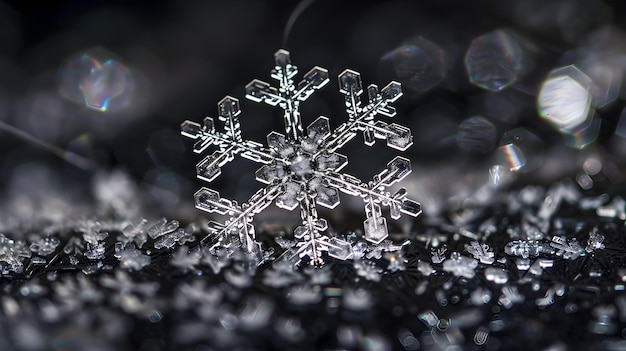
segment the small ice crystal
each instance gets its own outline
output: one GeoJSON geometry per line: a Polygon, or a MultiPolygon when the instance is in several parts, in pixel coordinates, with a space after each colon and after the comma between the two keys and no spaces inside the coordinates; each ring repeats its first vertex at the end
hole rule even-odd
{"type": "Polygon", "coordinates": [[[27,250],[27,254],[24,253],[25,244],[22,242],[16,242],[13,240],[6,237],[2,234],[0,234],[0,261],[7,265],[3,265],[2,274],[6,274],[9,272],[21,273],[23,270],[23,258],[30,257],[31,255],[30,250],[27,250]]]}
{"type": "Polygon", "coordinates": [[[143,246],[147,239],[146,231],[148,223],[147,219],[143,219],[136,224],[137,225],[130,224],[123,228],[122,231],[123,236],[121,236],[117,239],[125,243],[133,242],[140,248],[143,246]]]}
{"type": "Polygon", "coordinates": [[[381,274],[383,270],[377,266],[375,262],[367,260],[357,260],[359,261],[354,261],[353,265],[356,271],[357,275],[358,275],[372,281],[380,281],[382,277],[381,274]]]}
{"type": "Polygon", "coordinates": [[[436,326],[439,320],[439,319],[435,313],[431,310],[427,310],[419,314],[418,317],[426,326],[431,327],[431,328],[436,326]]]}
{"type": "Polygon", "coordinates": [[[477,289],[473,291],[470,295],[470,301],[473,305],[478,306],[480,306],[489,303],[492,295],[490,290],[483,288],[477,288],[477,289]]]}
{"type": "Polygon", "coordinates": [[[172,232],[179,228],[179,222],[175,220],[169,221],[165,218],[162,218],[154,224],[149,228],[147,230],[147,234],[153,239],[155,239],[172,232]]]}
{"type": "Polygon", "coordinates": [[[452,252],[450,259],[445,260],[443,263],[443,269],[446,271],[458,276],[464,277],[470,279],[475,276],[475,269],[478,265],[478,261],[474,259],[466,257],[461,255],[457,252],[452,252]]]}
{"type": "Polygon", "coordinates": [[[94,244],[92,244],[88,242],[87,245],[87,250],[86,250],[84,255],[90,260],[100,260],[104,259],[106,250],[104,242],[97,242],[94,244]]]}
{"type": "Polygon", "coordinates": [[[479,261],[484,264],[491,264],[495,261],[493,249],[492,251],[487,244],[481,244],[476,241],[472,241],[467,249],[467,250],[473,257],[479,261]]]}
{"type": "Polygon", "coordinates": [[[508,280],[508,276],[507,271],[504,270],[500,268],[490,267],[489,267],[484,270],[485,278],[489,281],[491,281],[497,284],[505,284],[508,280]]]}
{"type": "Polygon", "coordinates": [[[175,231],[165,235],[154,243],[154,248],[157,249],[167,248],[170,249],[174,247],[180,240],[184,238],[187,234],[184,229],[180,228],[175,231]]]}
{"type": "Polygon", "coordinates": [[[192,271],[196,271],[196,266],[199,264],[202,257],[202,253],[198,250],[194,250],[190,252],[188,246],[180,246],[172,255],[171,264],[179,269],[184,272],[192,271]]]}
{"type": "Polygon", "coordinates": [[[149,264],[150,264],[151,260],[150,256],[144,255],[140,250],[134,249],[126,249],[118,252],[120,263],[120,267],[128,270],[139,271],[149,264]]]}
{"type": "Polygon", "coordinates": [[[442,263],[445,259],[445,252],[447,251],[447,247],[448,246],[444,245],[442,247],[438,248],[431,248],[431,252],[432,256],[431,259],[432,263],[437,264],[442,263]]]}
{"type": "Polygon", "coordinates": [[[36,253],[41,256],[47,256],[53,253],[56,249],[60,243],[59,239],[55,237],[43,237],[34,243],[30,245],[30,250],[36,253]]]}
{"type": "Polygon", "coordinates": [[[520,294],[516,286],[503,286],[502,289],[502,294],[498,301],[499,304],[508,309],[509,309],[515,304],[523,302],[526,298],[520,294]]]}
{"type": "Polygon", "coordinates": [[[594,228],[589,235],[589,239],[588,239],[586,248],[585,249],[586,252],[590,253],[596,250],[603,249],[606,247],[603,243],[604,239],[603,235],[599,233],[598,227],[594,227],[594,228]]]}
{"type": "Polygon", "coordinates": [[[420,273],[425,276],[429,276],[433,273],[435,272],[435,271],[431,265],[427,262],[419,260],[417,264],[417,268],[420,273]]]}
{"type": "Polygon", "coordinates": [[[108,233],[101,230],[101,224],[96,221],[85,221],[83,229],[83,239],[88,243],[94,245],[108,237],[108,233]]]}
{"type": "Polygon", "coordinates": [[[560,236],[553,236],[550,246],[556,249],[556,255],[561,256],[566,259],[574,260],[583,255],[584,255],[585,251],[575,238],[568,240],[564,237],[560,236]]]}
{"type": "Polygon", "coordinates": [[[508,243],[505,247],[505,252],[509,255],[523,257],[521,258],[535,257],[543,253],[548,254],[552,254],[554,251],[549,244],[538,241],[530,240],[527,241],[523,240],[516,240],[508,243]]]}

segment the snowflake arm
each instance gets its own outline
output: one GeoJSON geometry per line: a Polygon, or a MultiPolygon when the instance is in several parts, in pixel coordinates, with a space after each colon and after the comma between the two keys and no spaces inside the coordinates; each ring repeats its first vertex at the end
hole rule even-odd
{"type": "Polygon", "coordinates": [[[255,79],[246,86],[246,97],[251,100],[257,102],[264,102],[272,106],[280,106],[284,111],[284,120],[287,137],[293,140],[297,140],[301,138],[303,134],[303,126],[301,120],[299,109],[299,103],[306,100],[314,91],[320,89],[329,82],[328,71],[319,67],[315,67],[303,76],[303,80],[295,86],[293,79],[298,72],[297,67],[291,64],[289,52],[281,49],[275,53],[275,67],[270,76],[279,81],[279,88],[274,88],[268,83],[255,79]]]}

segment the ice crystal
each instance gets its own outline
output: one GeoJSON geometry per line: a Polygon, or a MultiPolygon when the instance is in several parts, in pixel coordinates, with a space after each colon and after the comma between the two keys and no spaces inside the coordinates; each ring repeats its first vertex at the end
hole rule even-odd
{"type": "Polygon", "coordinates": [[[410,160],[398,156],[388,163],[386,168],[367,182],[341,171],[347,163],[347,157],[336,152],[359,133],[363,132],[365,145],[373,145],[376,139],[385,139],[389,147],[403,151],[413,143],[409,128],[375,119],[377,115],[392,117],[397,113],[391,105],[402,95],[400,83],[392,82],[380,90],[373,84],[367,87],[367,104],[362,103],[361,96],[364,91],[359,73],[347,69],[339,75],[340,92],[345,96],[348,121],[331,131],[328,117],[320,116],[304,129],[298,105],[329,82],[328,71],[315,66],[296,84],[297,67],[291,63],[288,51],[280,50],[274,54],[276,64],[270,75],[279,82],[278,88],[259,80],[254,80],[246,86],[246,97],[252,101],[280,107],[284,112],[285,135],[274,131],[267,135],[267,148],[257,142],[243,139],[239,119],[241,111],[238,99],[227,96],[218,103],[218,120],[226,125],[223,131],[217,131],[213,118],[205,117],[203,125],[187,120],[181,125],[182,135],[196,140],[193,152],[202,153],[211,145],[218,149],[197,164],[197,178],[210,182],[220,175],[222,167],[237,155],[262,165],[256,172],[256,180],[267,185],[241,204],[223,197],[216,191],[204,187],[195,193],[196,208],[212,213],[226,215],[229,219],[222,223],[210,222],[211,233],[203,241],[216,240],[216,245],[239,246],[249,253],[260,253],[260,246],[255,240],[255,230],[251,220],[272,203],[281,208],[291,211],[300,207],[302,224],[294,229],[294,235],[298,243],[289,250],[289,260],[298,263],[304,256],[317,266],[324,263],[322,252],[341,261],[353,257],[349,242],[325,234],[328,226],[326,220],[318,216],[317,205],[333,209],[340,203],[339,192],[362,198],[365,203],[364,235],[367,241],[378,245],[388,237],[386,218],[382,216],[381,206],[389,206],[391,218],[396,219],[403,213],[416,216],[422,212],[419,203],[407,198],[404,187],[393,194],[386,189],[404,178],[411,172],[410,160]]]}
{"type": "Polygon", "coordinates": [[[474,258],[485,264],[490,264],[494,262],[494,254],[493,250],[491,250],[487,244],[481,244],[476,241],[472,241],[468,247],[467,250],[474,258]]]}
{"type": "Polygon", "coordinates": [[[443,262],[443,269],[446,271],[451,273],[456,276],[459,276],[471,279],[475,276],[475,270],[478,265],[478,261],[474,259],[467,257],[463,256],[456,252],[451,253],[451,257],[443,262]]]}

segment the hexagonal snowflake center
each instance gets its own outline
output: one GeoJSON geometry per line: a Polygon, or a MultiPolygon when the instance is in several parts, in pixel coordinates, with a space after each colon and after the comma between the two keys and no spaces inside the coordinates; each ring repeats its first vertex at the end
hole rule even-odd
{"type": "Polygon", "coordinates": [[[291,172],[297,179],[303,180],[310,179],[312,176],[314,171],[312,159],[306,155],[297,155],[291,160],[290,167],[291,172]]]}

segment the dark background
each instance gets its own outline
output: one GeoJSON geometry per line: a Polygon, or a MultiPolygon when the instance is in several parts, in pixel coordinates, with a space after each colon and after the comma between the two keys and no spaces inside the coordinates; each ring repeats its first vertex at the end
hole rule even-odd
{"type": "MultiPolygon", "coordinates": [[[[618,1],[342,1],[320,0],[312,2],[296,19],[283,44],[286,23],[299,2],[295,1],[155,1],[13,1],[0,3],[0,119],[45,142],[93,160],[98,166],[85,171],[29,143],[4,132],[0,140],[0,182],[7,197],[23,193],[41,196],[57,186],[79,197],[90,192],[93,174],[122,168],[157,212],[193,218],[190,201],[193,192],[201,183],[195,180],[194,165],[201,157],[190,152],[191,142],[178,136],[180,123],[187,118],[198,122],[205,116],[216,116],[216,103],[227,93],[241,99],[243,137],[261,142],[270,130],[282,130],[280,111],[245,100],[244,85],[254,78],[268,81],[273,62],[272,54],[280,47],[289,49],[302,74],[317,65],[329,69],[332,82],[301,105],[305,125],[321,114],[329,116],[334,127],[344,120],[343,99],[337,92],[336,75],[348,67],[362,73],[363,84],[376,83],[382,87],[397,76],[383,57],[408,40],[422,35],[443,50],[444,78],[426,92],[405,85],[396,122],[412,128],[416,144],[405,153],[419,172],[414,172],[413,180],[419,196],[445,199],[454,192],[475,190],[486,180],[500,136],[509,130],[520,126],[536,135],[541,142],[527,157],[543,161],[538,167],[525,169],[514,183],[545,182],[576,173],[589,155],[618,160],[624,149],[613,134],[624,103],[621,97],[598,112],[603,120],[597,142],[582,151],[566,146],[560,133],[536,115],[536,93],[550,69],[576,61],[576,50],[594,30],[608,26],[623,28],[625,18],[618,1]],[[134,86],[128,105],[102,113],[62,97],[58,88],[68,73],[68,62],[98,46],[130,70],[134,86]],[[508,28],[521,37],[530,60],[515,84],[498,93],[488,92],[470,84],[462,59],[473,38],[500,28],[508,28]],[[483,115],[496,127],[495,141],[479,152],[463,150],[455,140],[460,122],[474,115],[483,115]],[[483,101],[498,94],[515,103],[503,111],[514,116],[508,119],[489,114],[483,101]],[[418,193],[424,187],[431,189],[428,193],[418,193]]],[[[343,151],[350,159],[349,171],[367,179],[377,172],[396,154],[380,144],[367,151],[358,138],[343,151]]],[[[250,176],[257,166],[244,160],[226,166],[221,177],[212,185],[242,202],[259,186],[250,176]]],[[[612,183],[621,183],[621,166],[617,164],[612,183]]],[[[436,215],[439,204],[434,201],[430,207],[436,215]]]]}

